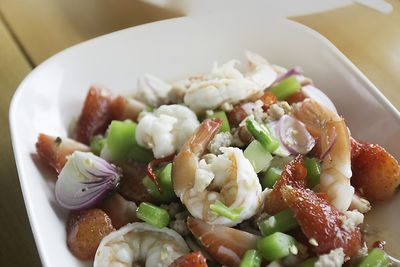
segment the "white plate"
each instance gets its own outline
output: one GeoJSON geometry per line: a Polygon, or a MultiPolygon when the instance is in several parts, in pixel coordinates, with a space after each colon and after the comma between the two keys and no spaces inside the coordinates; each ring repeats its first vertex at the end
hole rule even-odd
{"type": "MultiPolygon", "coordinates": [[[[361,140],[380,143],[399,159],[400,155],[400,114],[348,59],[343,56],[332,44],[320,35],[306,27],[291,21],[271,19],[262,14],[255,14],[242,20],[235,17],[180,18],[145,25],[120,31],[88,41],[68,49],[54,56],[36,68],[22,83],[15,94],[10,107],[10,124],[14,151],[22,189],[31,225],[42,262],[46,266],[78,266],[82,263],[73,257],[68,250],[66,244],[65,221],[67,212],[57,205],[54,198],[54,175],[38,161],[35,151],[36,138],[40,132],[55,135],[65,136],[71,122],[79,113],[89,86],[93,83],[104,84],[117,93],[129,95],[136,86],[136,80],[139,75],[148,72],[168,80],[209,70],[214,61],[222,62],[234,58],[243,59],[243,51],[247,49],[261,54],[274,63],[288,67],[299,65],[304,69],[306,75],[312,78],[317,86],[325,91],[335,103],[339,112],[343,115],[354,136],[361,140]]],[[[400,215],[385,210],[384,215],[388,221],[400,224],[400,215]]]]}

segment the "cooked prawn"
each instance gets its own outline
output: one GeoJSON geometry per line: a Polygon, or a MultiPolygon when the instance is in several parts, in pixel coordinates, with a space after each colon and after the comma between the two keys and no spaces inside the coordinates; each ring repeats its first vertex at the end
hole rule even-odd
{"type": "Polygon", "coordinates": [[[243,152],[237,148],[229,147],[220,149],[224,154],[217,156],[212,154],[206,155],[206,159],[199,160],[208,144],[218,131],[221,123],[221,119],[207,119],[200,125],[184,145],[179,153],[173,161],[172,174],[173,187],[176,194],[194,217],[201,219],[212,224],[220,224],[228,226],[233,226],[254,215],[259,208],[261,201],[261,186],[257,176],[250,162],[243,156],[243,152]],[[241,211],[239,221],[233,221],[225,217],[217,215],[211,211],[210,206],[218,200],[229,208],[245,208],[241,211]]]}
{"type": "Polygon", "coordinates": [[[219,67],[215,66],[209,74],[201,76],[197,79],[193,80],[184,97],[184,102],[193,110],[197,113],[201,113],[207,110],[211,110],[217,108],[226,102],[233,103],[238,102],[262,91],[273,83],[277,77],[277,73],[265,59],[259,55],[248,51],[246,55],[250,69],[249,73],[245,75],[235,68],[236,60],[233,60],[219,67]]]}
{"type": "Polygon", "coordinates": [[[295,116],[302,121],[313,136],[320,136],[319,141],[322,154],[325,154],[323,159],[320,179],[320,183],[316,188],[316,190],[327,194],[329,202],[336,207],[340,211],[344,211],[348,209],[352,201],[354,193],[354,188],[350,183],[350,179],[352,175],[351,164],[350,144],[349,133],[343,118],[342,118],[334,112],[312,100],[308,99],[295,107],[294,112],[295,116]]]}
{"type": "Polygon", "coordinates": [[[244,254],[248,250],[257,248],[257,242],[260,237],[256,235],[243,231],[225,226],[208,224],[201,220],[189,217],[187,223],[189,229],[211,255],[215,259],[221,264],[225,266],[237,266],[239,265],[244,254]]]}
{"type": "Polygon", "coordinates": [[[166,267],[170,265],[175,259],[187,254],[189,250],[183,238],[176,232],[168,228],[156,228],[146,223],[134,223],[128,224],[117,231],[115,231],[103,238],[95,254],[94,267],[107,266],[137,266],[134,264],[140,264],[149,267],[157,266],[166,267]]]}

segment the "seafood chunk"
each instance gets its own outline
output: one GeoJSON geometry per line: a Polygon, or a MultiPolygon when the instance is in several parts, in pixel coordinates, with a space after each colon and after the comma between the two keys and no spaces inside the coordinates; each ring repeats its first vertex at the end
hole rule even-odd
{"type": "Polygon", "coordinates": [[[176,259],[188,253],[189,249],[181,236],[173,230],[166,228],[158,229],[146,223],[131,223],[115,231],[104,237],[99,246],[96,253],[94,263],[94,267],[123,266],[136,266],[136,264],[142,264],[142,266],[151,267],[156,266],[167,267],[176,259]]]}
{"type": "Polygon", "coordinates": [[[240,149],[231,147],[227,148],[219,148],[224,154],[217,156],[213,155],[209,155],[209,162],[200,159],[208,144],[218,131],[221,123],[221,119],[209,119],[204,121],[187,141],[180,152],[175,158],[173,162],[172,175],[174,191],[193,216],[212,224],[220,224],[228,226],[233,226],[254,215],[258,210],[261,200],[261,186],[258,178],[249,160],[244,157],[243,153],[240,149]],[[230,219],[212,212],[209,205],[214,203],[218,200],[229,208],[244,208],[240,213],[240,217],[236,222],[230,219]]]}
{"type": "Polygon", "coordinates": [[[167,156],[173,154],[180,149],[193,132],[198,127],[199,122],[194,112],[182,105],[163,105],[157,109],[152,113],[144,113],[139,119],[139,123],[136,130],[136,140],[139,145],[153,150],[155,158],[162,158],[167,156]]]}
{"type": "Polygon", "coordinates": [[[245,75],[235,68],[236,60],[230,61],[219,67],[216,64],[209,74],[201,76],[197,79],[193,80],[184,97],[184,102],[193,110],[197,113],[202,113],[208,110],[216,109],[226,102],[238,102],[262,91],[272,84],[275,80],[277,76],[276,72],[266,60],[259,55],[251,52],[247,52],[246,57],[248,61],[250,69],[249,73],[245,75]]]}
{"type": "Polygon", "coordinates": [[[350,142],[348,130],[344,121],[341,117],[334,112],[312,100],[307,99],[303,102],[294,108],[294,115],[306,125],[307,129],[317,142],[316,146],[321,150],[316,154],[322,155],[323,160],[320,180],[320,184],[316,186],[316,190],[327,194],[330,203],[341,211],[347,210],[352,202],[354,194],[354,188],[350,183],[350,179],[352,175],[351,165],[350,142]]]}
{"type": "Polygon", "coordinates": [[[260,237],[250,233],[220,225],[210,225],[201,220],[189,217],[187,223],[189,229],[211,255],[215,259],[221,264],[225,266],[239,266],[240,263],[243,256],[248,249],[257,249],[257,242],[260,237]]]}

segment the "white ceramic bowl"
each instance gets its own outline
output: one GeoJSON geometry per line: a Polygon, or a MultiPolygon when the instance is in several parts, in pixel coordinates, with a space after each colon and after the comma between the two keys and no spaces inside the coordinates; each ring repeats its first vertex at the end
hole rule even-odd
{"type": "MultiPolygon", "coordinates": [[[[21,84],[15,94],[10,107],[10,124],[14,151],[24,198],[32,229],[43,265],[48,266],[75,266],[86,265],[74,257],[66,247],[65,223],[67,212],[56,204],[54,196],[54,174],[39,161],[35,149],[35,143],[39,132],[55,135],[65,136],[71,122],[79,113],[89,86],[93,83],[104,84],[117,93],[128,95],[135,89],[137,76],[147,72],[168,80],[203,72],[209,70],[214,61],[223,62],[233,58],[244,60],[243,52],[247,49],[262,54],[271,62],[287,67],[299,65],[304,69],[306,75],[312,78],[317,86],[325,91],[335,103],[339,113],[343,115],[354,136],[361,140],[380,143],[399,159],[400,155],[400,114],[349,60],[322,36],[306,27],[294,22],[286,20],[272,19],[260,13],[240,19],[236,17],[180,18],[144,25],[120,31],[85,42],[68,49],[52,57],[32,71],[21,84]]],[[[387,217],[385,220],[400,225],[400,215],[384,209],[382,215],[387,217]]],[[[399,236],[398,229],[389,227],[388,234],[393,236],[393,230],[399,236]]]]}

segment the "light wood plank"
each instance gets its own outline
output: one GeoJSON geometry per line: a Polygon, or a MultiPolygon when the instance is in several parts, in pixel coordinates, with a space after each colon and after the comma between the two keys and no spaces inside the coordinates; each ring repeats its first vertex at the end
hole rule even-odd
{"type": "Polygon", "coordinates": [[[387,0],[392,4],[394,9],[392,13],[386,15],[360,5],[353,5],[325,12],[310,15],[290,18],[314,29],[326,37],[354,63],[376,86],[393,104],[396,108],[400,110],[400,77],[399,73],[400,67],[400,1],[396,0],[387,0]]]}
{"type": "Polygon", "coordinates": [[[0,261],[2,266],[40,266],[40,262],[34,241],[24,205],[18,177],[13,156],[8,124],[8,115],[9,103],[14,92],[18,85],[31,70],[31,67],[1,19],[0,21],[0,120],[2,124],[0,128],[0,209],[1,213],[0,218],[0,261]]]}
{"type": "Polygon", "coordinates": [[[62,50],[75,44],[92,38],[101,35],[129,27],[149,22],[181,16],[182,14],[151,5],[137,0],[39,0],[0,0],[0,9],[3,13],[6,21],[14,31],[17,38],[35,65],[40,63],[52,55],[62,50]]]}

